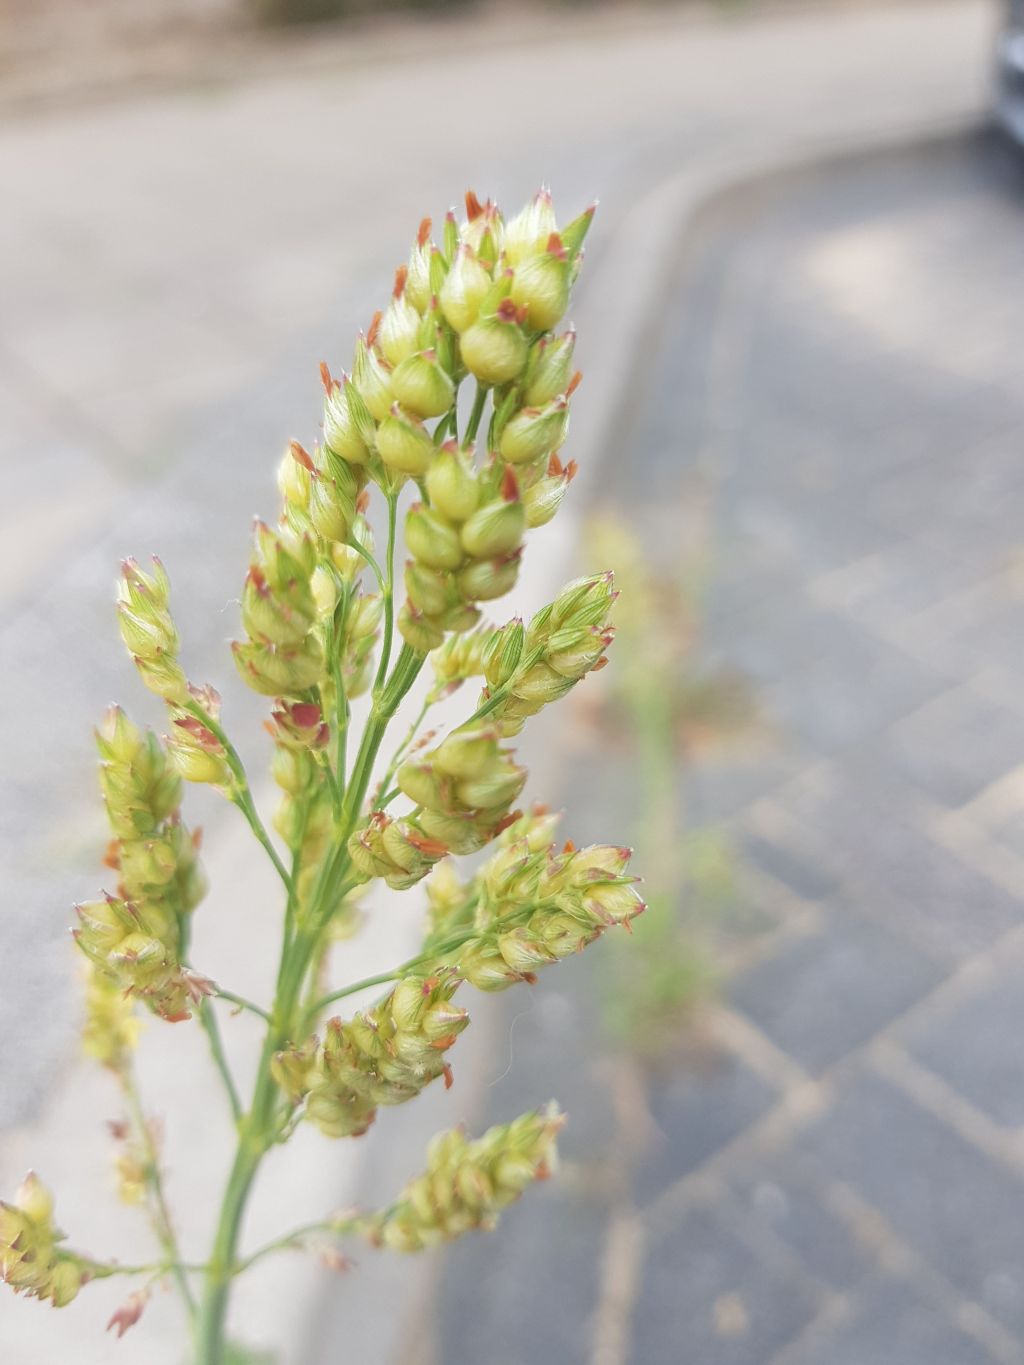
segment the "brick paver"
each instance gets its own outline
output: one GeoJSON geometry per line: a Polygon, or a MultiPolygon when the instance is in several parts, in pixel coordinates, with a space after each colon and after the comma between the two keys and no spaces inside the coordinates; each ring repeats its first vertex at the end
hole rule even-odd
{"type": "MultiPolygon", "coordinates": [[[[1024,1070],[1020,1064],[1024,707],[1012,682],[1024,673],[1019,543],[1024,516],[1024,404],[1010,358],[1022,336],[1011,284],[1024,266],[1020,170],[1004,147],[971,138],[838,167],[758,197],[723,201],[668,306],[673,321],[654,365],[629,464],[610,468],[606,495],[670,557],[672,523],[698,494],[711,504],[707,656],[745,670],[778,737],[776,751],[703,764],[687,776],[688,807],[699,822],[725,821],[746,868],[743,899],[771,911],[752,927],[753,947],[700,1028],[702,1041],[654,1070],[615,1063],[586,993],[608,987],[597,964],[580,962],[537,988],[540,1006],[558,1001],[558,1029],[520,1028],[509,1072],[489,1090],[488,1110],[505,1114],[556,1037],[571,1059],[542,1064],[556,1091],[560,1073],[583,1073],[607,1095],[586,1100],[565,1134],[569,1168],[560,1188],[516,1212],[504,1237],[450,1256],[432,1325],[437,1360],[602,1365],[967,1365],[1024,1360],[1024,1070]],[[590,1304],[587,1276],[603,1237],[603,1300],[590,1304]]],[[[587,837],[608,837],[629,801],[616,793],[614,763],[595,774],[591,758],[565,794],[587,837]]]]}

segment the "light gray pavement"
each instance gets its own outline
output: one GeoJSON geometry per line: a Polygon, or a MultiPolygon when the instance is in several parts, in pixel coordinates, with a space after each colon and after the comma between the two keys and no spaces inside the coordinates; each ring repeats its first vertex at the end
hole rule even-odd
{"type": "MultiPolygon", "coordinates": [[[[665,286],[658,274],[685,210],[730,176],[833,149],[964,121],[984,105],[990,11],[982,4],[852,8],[713,24],[680,15],[455,27],[421,46],[398,45],[391,60],[327,39],[305,65],[157,95],[6,119],[0,134],[0,173],[7,209],[0,217],[0,440],[9,493],[1,511],[0,625],[8,691],[2,729],[3,860],[6,895],[0,1084],[7,1135],[0,1160],[5,1185],[35,1141],[54,1137],[54,1114],[102,1114],[106,1098],[75,1091],[73,962],[65,940],[68,904],[94,887],[100,839],[88,728],[111,697],[138,698],[138,688],[116,645],[108,597],[118,556],[159,550],[173,577],[192,671],[221,684],[238,730],[259,708],[232,685],[223,647],[246,551],[247,513],[271,505],[274,456],[289,435],[312,436],[317,408],[316,359],[344,364],[353,332],[366,321],[423,210],[439,215],[466,183],[514,202],[545,178],[568,208],[600,192],[604,204],[580,303],[581,359],[592,384],[574,428],[575,454],[593,461],[614,432],[618,402],[665,286]]],[[[18,1339],[26,1361],[54,1358],[50,1324],[18,1339]]],[[[134,1348],[150,1363],[164,1358],[141,1328],[134,1348]]],[[[224,816],[198,803],[217,841],[224,816]]]]}

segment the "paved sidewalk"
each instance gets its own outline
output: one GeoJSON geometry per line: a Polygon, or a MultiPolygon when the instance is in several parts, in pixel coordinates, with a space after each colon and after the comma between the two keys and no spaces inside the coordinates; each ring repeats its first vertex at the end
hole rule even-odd
{"type": "MultiPolygon", "coordinates": [[[[567,208],[605,190],[577,315],[588,391],[573,426],[582,497],[615,427],[617,401],[664,287],[658,271],[684,212],[731,173],[969,118],[983,105],[990,11],[971,0],[700,25],[665,12],[639,22],[492,30],[476,23],[453,27],[449,48],[351,65],[339,50],[309,71],[265,70],[246,79],[6,121],[0,131],[0,181],[18,213],[0,216],[0,454],[9,477],[0,522],[0,638],[9,673],[0,736],[0,849],[7,895],[0,1002],[1,1185],[7,1189],[30,1158],[63,1188],[68,1227],[108,1227],[101,1123],[112,1102],[102,1083],[74,1066],[76,1001],[66,930],[69,903],[95,887],[101,837],[89,728],[113,696],[148,716],[116,641],[108,599],[118,556],[158,549],[172,571],[190,668],[224,687],[233,727],[242,732],[260,706],[231,685],[225,648],[246,553],[245,514],[272,504],[273,453],[289,436],[312,437],[318,405],[316,359],[343,364],[353,332],[367,319],[424,208],[439,215],[467,181],[514,203],[544,177],[567,208]],[[472,116],[446,119],[443,136],[423,112],[444,107],[472,116]],[[83,1136],[74,1152],[61,1139],[72,1121],[83,1136]]],[[[103,1286],[68,1315],[36,1316],[33,1304],[6,1309],[0,1336],[24,1365],[76,1353],[76,1365],[106,1361],[103,1286]]],[[[188,1245],[205,1245],[208,1204],[224,1160],[217,1131],[184,1115],[169,1129],[173,1188],[190,1180],[192,1215],[183,1228],[188,1245]]],[[[341,1155],[314,1145],[262,1189],[267,1216],[330,1183],[340,1202],[352,1193],[341,1155]]],[[[210,905],[197,931],[215,965],[245,934],[274,932],[249,881],[210,905]]],[[[238,845],[219,807],[199,798],[190,814],[206,826],[215,867],[233,867],[238,845]]],[[[154,1308],[134,1338],[148,1365],[175,1361],[154,1308]]],[[[537,591],[549,590],[571,537],[536,540],[537,591]]],[[[291,1352],[308,1299],[289,1280],[277,1335],[291,1352]]],[[[392,1165],[386,1134],[349,1157],[378,1152],[391,1186],[413,1164],[392,1165]]],[[[178,1076],[184,1053],[150,1030],[164,1069],[178,1076]]],[[[267,1314],[274,1297],[257,1284],[243,1311],[267,1314]]],[[[415,1123],[433,1122],[426,1100],[415,1123]]]]}
{"type": "MultiPolygon", "coordinates": [[[[694,825],[725,825],[744,861],[740,901],[718,934],[731,979],[697,1031],[654,1069],[613,1054],[595,996],[609,981],[591,957],[540,980],[531,1009],[508,997],[512,1045],[494,1064],[480,1123],[558,1093],[571,1114],[561,1179],[508,1216],[502,1235],[454,1247],[419,1323],[420,1361],[461,1365],[821,1365],[978,1365],[1024,1361],[1024,790],[1023,403],[1016,371],[1023,326],[1012,283],[1024,272],[1024,168],[1004,147],[973,137],[862,160],[725,196],[694,229],[627,461],[611,462],[603,500],[622,509],[669,564],[696,502],[709,507],[711,568],[705,658],[744,669],[777,738],[772,749],[703,764],[680,775],[694,825]]],[[[607,840],[635,803],[620,761],[586,759],[565,784],[574,837],[607,840]]]]}
{"type": "MultiPolygon", "coordinates": [[[[573,434],[583,458],[607,438],[623,372],[622,321],[662,291],[650,272],[660,235],[671,237],[677,193],[660,223],[631,221],[663,210],[645,197],[669,176],[713,179],[721,167],[784,159],[820,146],[969,115],[982,102],[987,7],[969,3],[806,15],[764,23],[696,25],[678,18],[540,39],[529,30],[529,88],[523,88],[523,51],[501,30],[502,47],[486,55],[486,31],[465,30],[459,104],[474,115],[439,138],[420,116],[450,81],[450,58],[440,51],[418,64],[273,76],[247,84],[9,121],[0,130],[0,180],[18,211],[0,218],[0,451],[9,479],[0,519],[0,638],[10,667],[4,720],[0,719],[2,858],[12,915],[4,950],[27,994],[57,1002],[30,1024],[18,991],[0,996],[0,1031],[16,1042],[1,1066],[19,1068],[3,1086],[20,1097],[1,1122],[17,1120],[39,1101],[33,1082],[67,1046],[70,957],[65,949],[66,905],[92,882],[99,829],[89,729],[111,698],[138,695],[131,669],[118,650],[107,599],[118,558],[158,550],[172,570],[191,665],[221,684],[230,681],[223,644],[246,555],[246,515],[271,504],[274,454],[290,436],[311,437],[318,409],[316,358],[342,363],[425,208],[438,215],[468,181],[515,203],[544,177],[570,209],[607,186],[581,297],[580,363],[597,380],[573,434]],[[605,298],[588,292],[610,248],[633,239],[635,254],[618,253],[605,298]],[[354,136],[371,96],[381,110],[371,136],[354,136]],[[46,736],[26,722],[43,695],[46,736]],[[570,91],[552,128],[549,98],[570,91]],[[903,54],[901,70],[880,67],[881,54],[903,54]]],[[[251,700],[240,691],[230,702],[242,719],[251,700]]]]}

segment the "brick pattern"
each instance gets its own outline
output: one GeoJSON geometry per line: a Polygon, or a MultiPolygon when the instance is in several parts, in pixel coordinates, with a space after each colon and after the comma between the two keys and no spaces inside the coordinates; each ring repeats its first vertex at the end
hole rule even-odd
{"type": "MultiPolygon", "coordinates": [[[[1024,713],[1020,528],[1024,521],[1019,304],[1009,283],[1024,269],[1018,170],[1001,147],[974,139],[840,167],[750,202],[726,200],[667,305],[670,318],[631,442],[632,459],[609,469],[606,495],[670,555],[695,499],[708,506],[711,561],[705,655],[751,677],[775,737],[774,747],[699,765],[684,776],[687,807],[696,824],[724,824],[744,862],[741,913],[715,930],[730,981],[670,1063],[650,1070],[610,1054],[593,1000],[612,980],[595,954],[537,987],[539,1016],[517,1019],[510,1068],[487,1092],[488,1117],[560,1092],[572,1114],[562,1180],[508,1216],[506,1236],[459,1247],[447,1260],[420,1341],[424,1362],[574,1365],[866,1365],[978,1365],[1024,1361],[1024,1079],[1018,1039],[1024,1019],[1024,713]]],[[[584,837],[609,838],[632,803],[616,763],[587,757],[568,778],[566,800],[584,837]]]]}

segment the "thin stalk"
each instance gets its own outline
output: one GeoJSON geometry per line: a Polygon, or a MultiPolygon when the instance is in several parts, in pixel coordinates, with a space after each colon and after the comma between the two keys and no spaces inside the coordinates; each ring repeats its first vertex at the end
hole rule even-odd
{"type": "Polygon", "coordinates": [[[222,727],[204,708],[194,701],[185,704],[185,709],[202,723],[216,738],[224,749],[225,757],[235,779],[235,788],[231,795],[232,802],[239,808],[257,839],[265,849],[288,892],[292,895],[292,885],[290,876],[275,848],[256,808],[244,764],[222,727]]]}
{"type": "Polygon", "coordinates": [[[343,1220],[325,1220],[300,1226],[289,1233],[266,1244],[241,1261],[236,1268],[236,1273],[240,1274],[265,1257],[281,1250],[301,1249],[304,1238],[319,1233],[327,1233],[335,1237],[341,1237],[357,1230],[363,1220],[357,1217],[343,1220]]]}
{"type": "MultiPolygon", "coordinates": [[[[415,739],[417,733],[431,706],[435,703],[436,699],[432,693],[428,693],[402,741],[396,749],[378,786],[378,791],[389,792],[388,801],[396,794],[389,791],[396,771],[415,739]]],[[[376,805],[381,809],[385,803],[382,798],[376,805]]]]}
{"type": "Polygon", "coordinates": [[[224,1365],[225,1333],[231,1281],[237,1270],[237,1246],[247,1200],[263,1157],[278,1138],[278,1091],[270,1070],[274,1055],[297,1034],[302,1017],[299,1004],[305,979],[326,925],[332,887],[344,882],[347,857],[346,844],[359,818],[379,748],[391,719],[424,664],[424,658],[404,644],[390,677],[375,697],[345,795],[341,822],[334,848],[325,858],[322,872],[311,900],[308,920],[299,922],[292,937],[283,941],[274,1006],[260,1057],[250,1108],[240,1119],[238,1145],[221,1206],[196,1333],[196,1365],[224,1365]]]}
{"type": "Polygon", "coordinates": [[[354,550],[366,561],[373,571],[381,593],[385,591],[384,576],[374,556],[362,545],[354,539],[347,542],[348,546],[354,550]]]}
{"type": "MultiPolygon", "coordinates": [[[[207,1271],[205,1291],[196,1329],[196,1365],[224,1365],[225,1331],[231,1281],[235,1272],[236,1250],[246,1202],[260,1164],[271,1142],[270,1132],[276,1098],[276,1087],[271,1074],[270,1066],[274,1053],[287,1041],[286,1028],[279,1025],[268,1029],[261,1055],[250,1109],[239,1124],[239,1142],[223,1198],[213,1247],[207,1271]]],[[[280,1004],[290,1013],[295,1001],[281,998],[280,1004]]]]}
{"type": "Polygon", "coordinates": [[[495,689],[467,720],[463,723],[463,727],[467,727],[491,713],[509,694],[516,677],[527,671],[541,661],[544,655],[544,648],[538,648],[521,661],[517,667],[516,672],[508,682],[495,689]]]}
{"type": "Polygon", "coordinates": [[[231,1282],[236,1270],[237,1246],[247,1199],[263,1157],[274,1141],[274,1122],[278,1091],[270,1070],[274,1054],[290,1040],[298,998],[315,939],[307,929],[299,927],[291,940],[283,940],[273,1014],[264,1039],[249,1110],[238,1123],[239,1141],[222,1202],[196,1329],[196,1365],[224,1365],[225,1331],[231,1282]]]}
{"type": "Polygon", "coordinates": [[[433,436],[434,443],[438,446],[442,444],[449,430],[453,425],[452,421],[454,412],[454,407],[441,417],[434,431],[433,436]]]}
{"type": "MultiPolygon", "coordinates": [[[[480,929],[473,923],[432,943],[428,940],[429,947],[414,957],[387,972],[365,978],[320,998],[308,1010],[304,1021],[307,1026],[329,1005],[366,989],[400,980],[421,967],[435,963],[438,959],[456,951],[472,939],[480,936],[480,929]]],[[[537,908],[536,904],[518,907],[507,915],[496,917],[487,928],[486,932],[493,934],[525,921],[537,908]]]]}
{"type": "MultiPolygon", "coordinates": [[[[232,1113],[233,1120],[237,1124],[241,1118],[242,1108],[236,1085],[225,1054],[215,1011],[210,999],[203,999],[199,1006],[200,1022],[208,1039],[212,1058],[223,1083],[232,1113]]],[[[221,998],[239,999],[225,994],[221,998]]],[[[244,1007],[248,1008],[248,1001],[244,1007]]]]}
{"type": "Polygon", "coordinates": [[[449,417],[452,438],[457,441],[459,440],[458,425],[458,398],[459,384],[457,383],[455,387],[455,392],[452,406],[450,410],[449,417]]]}
{"type": "Polygon", "coordinates": [[[341,607],[340,622],[336,611],[330,644],[332,674],[335,696],[335,782],[333,788],[339,807],[344,794],[346,778],[346,754],[349,711],[344,685],[341,656],[344,645],[350,595],[346,590],[341,607]]]}
{"type": "Polygon", "coordinates": [[[489,391],[487,387],[478,383],[470,416],[464,436],[463,443],[467,445],[475,440],[483,415],[487,397],[489,391]]]}
{"type": "Polygon", "coordinates": [[[384,629],[380,660],[373,688],[374,697],[381,691],[387,677],[393,641],[394,621],[394,570],[398,493],[392,493],[387,496],[388,512],[388,532],[384,581],[382,587],[382,595],[384,607],[384,629]]]}
{"type": "Polygon", "coordinates": [[[402,700],[423,667],[425,656],[417,653],[407,644],[403,644],[390,679],[375,699],[352,771],[345,801],[343,823],[349,834],[355,828],[369,785],[374,765],[389,724],[402,700]]]}
{"type": "Polygon", "coordinates": [[[241,810],[257,839],[267,853],[286,889],[290,898],[293,894],[293,885],[290,876],[257,812],[251,793],[247,790],[240,792],[234,802],[241,810]]]}
{"type": "Polygon", "coordinates": [[[170,1273],[176,1268],[187,1274],[191,1273],[200,1274],[205,1272],[207,1268],[204,1264],[160,1262],[140,1265],[124,1265],[114,1262],[101,1262],[75,1255],[75,1263],[93,1280],[106,1279],[121,1275],[128,1276],[148,1275],[154,1278],[159,1278],[170,1273]]]}
{"type": "MultiPolygon", "coordinates": [[[[302,803],[300,826],[297,844],[293,851],[291,873],[291,882],[292,890],[287,899],[285,913],[282,953],[286,952],[291,943],[295,928],[295,921],[298,909],[298,893],[300,873],[302,868],[302,854],[308,823],[312,798],[308,798],[302,803]]],[[[332,799],[336,812],[340,807],[340,795],[335,794],[333,773],[331,772],[329,758],[321,754],[324,761],[325,776],[332,789],[332,799]]],[[[269,1021],[271,1016],[261,1009],[260,1013],[269,1021]]]]}
{"type": "Polygon", "coordinates": [[[326,995],[315,1001],[308,1007],[304,1022],[304,1029],[308,1028],[328,1005],[364,990],[380,985],[387,984],[400,978],[408,964],[402,967],[357,981],[343,988],[326,995]]]}
{"type": "MultiPolygon", "coordinates": [[[[336,819],[341,808],[342,793],[337,781],[330,756],[324,751],[314,752],[313,757],[328,788],[332,799],[332,806],[336,819]]],[[[293,884],[297,885],[297,873],[294,864],[295,856],[301,851],[297,849],[293,857],[293,866],[291,875],[293,884]]]]}
{"type": "Polygon", "coordinates": [[[213,993],[215,997],[223,1000],[233,1005],[239,1010],[251,1013],[269,1022],[271,1017],[267,1011],[254,1002],[214,984],[213,993]]]}
{"type": "Polygon", "coordinates": [[[181,1295],[191,1322],[195,1321],[196,1303],[184,1269],[165,1194],[158,1153],[148,1121],[144,1112],[131,1068],[127,1066],[121,1073],[122,1085],[129,1114],[144,1157],[144,1179],[149,1198],[151,1220],[158,1241],[164,1254],[165,1263],[181,1295]]]}

